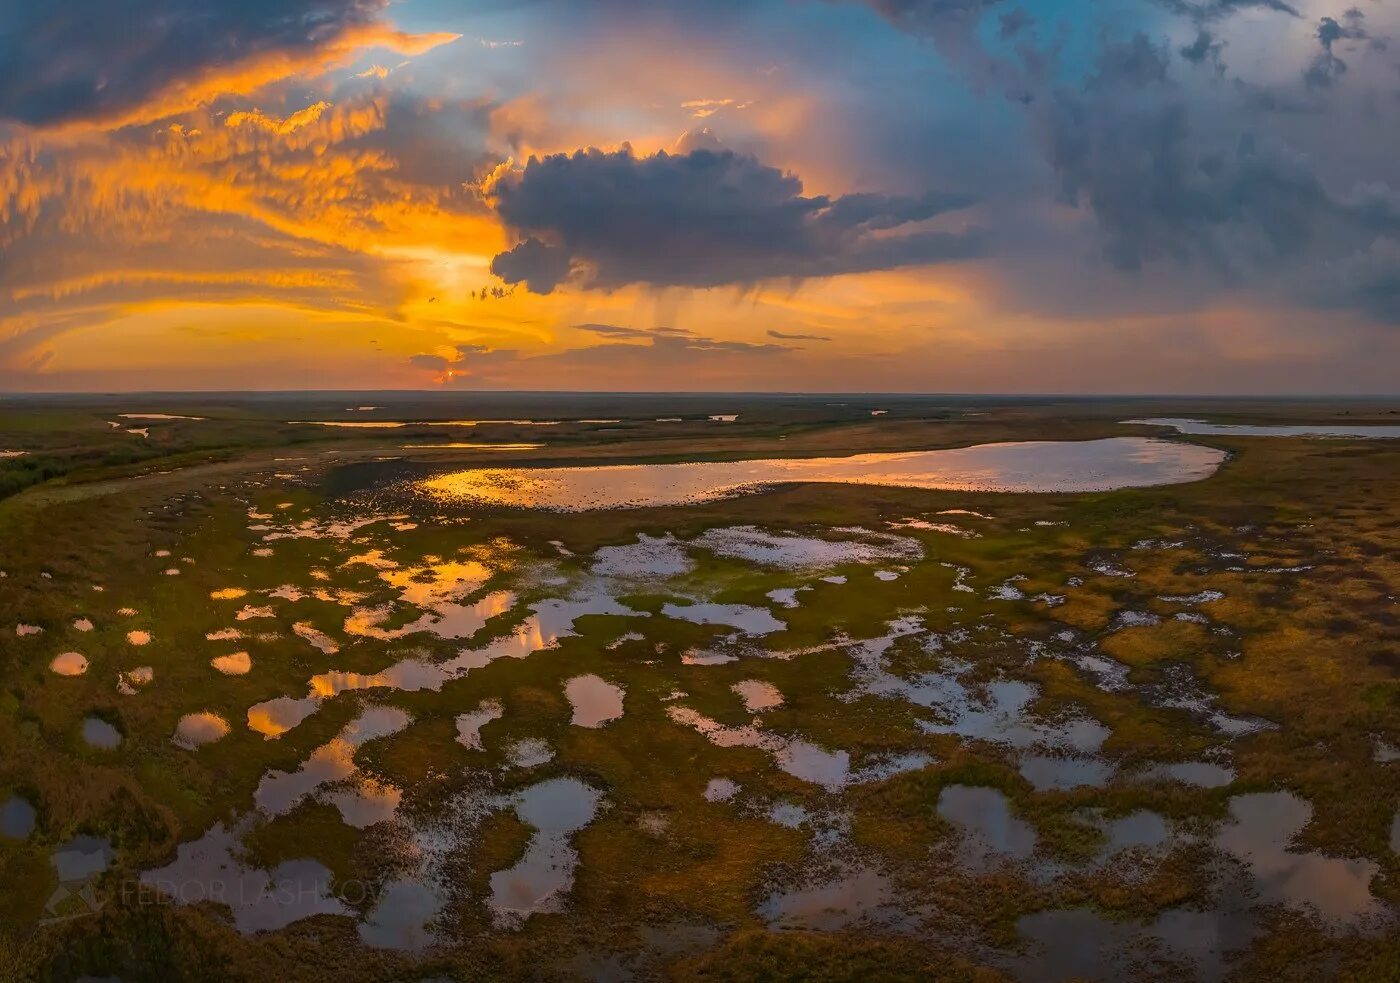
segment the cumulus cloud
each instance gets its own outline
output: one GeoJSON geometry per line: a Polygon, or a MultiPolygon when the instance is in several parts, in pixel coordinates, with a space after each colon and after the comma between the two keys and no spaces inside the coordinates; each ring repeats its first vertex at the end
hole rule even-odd
{"type": "Polygon", "coordinates": [[[1080,91],[1059,90],[1040,121],[1048,160],[1057,175],[1065,200],[1088,207],[1101,229],[1105,258],[1122,269],[1138,269],[1156,260],[1202,261],[1229,274],[1274,266],[1305,251],[1320,239],[1339,240],[1378,228],[1390,229],[1396,218],[1393,194],[1385,186],[1338,196],[1324,186],[1306,157],[1246,135],[1232,147],[1217,147],[1195,132],[1190,104],[1168,78],[1166,51],[1139,34],[1129,41],[1106,44],[1090,77],[1080,91]]]}
{"type": "Polygon", "coordinates": [[[523,283],[534,292],[547,294],[572,277],[588,287],[614,288],[629,285],[713,287],[778,279],[803,279],[967,258],[981,253],[981,240],[975,233],[922,230],[898,231],[969,204],[965,197],[935,192],[914,196],[859,193],[836,197],[804,195],[800,179],[749,156],[725,150],[698,149],[684,154],[659,153],[641,158],[627,148],[611,153],[595,149],[531,159],[523,168],[499,171],[482,189],[503,223],[521,237],[517,245],[494,258],[491,271],[509,283],[523,283]]]}
{"type": "Polygon", "coordinates": [[[448,368],[454,362],[443,355],[428,353],[419,353],[409,357],[408,362],[412,367],[422,369],[440,372],[448,368]]]}
{"type": "Polygon", "coordinates": [[[1342,21],[1326,16],[1321,18],[1315,35],[1321,49],[1303,73],[1304,83],[1311,89],[1329,88],[1348,71],[1348,64],[1334,52],[1334,44],[1344,40],[1370,40],[1371,36],[1365,27],[1365,14],[1357,8],[1352,8],[1344,13],[1342,21]]]}
{"type": "Polygon", "coordinates": [[[95,120],[138,122],[192,109],[219,92],[245,92],[329,60],[341,59],[360,47],[377,44],[408,53],[424,50],[456,35],[403,35],[381,19],[388,0],[68,0],[7,4],[0,14],[0,118],[37,126],[95,120]]]}

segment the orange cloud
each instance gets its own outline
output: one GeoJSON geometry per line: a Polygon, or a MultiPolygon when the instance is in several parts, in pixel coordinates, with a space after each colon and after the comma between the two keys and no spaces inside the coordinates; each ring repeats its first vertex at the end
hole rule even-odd
{"type": "Polygon", "coordinates": [[[175,80],[137,106],[105,117],[59,124],[51,129],[57,132],[80,132],[93,129],[111,130],[160,120],[196,111],[223,97],[250,95],[274,83],[293,77],[314,77],[347,65],[366,49],[383,49],[408,57],[417,56],[458,39],[461,35],[443,32],[412,34],[381,24],[354,25],[329,38],[319,47],[304,51],[273,50],[264,52],[232,65],[211,66],[189,77],[175,80]]]}

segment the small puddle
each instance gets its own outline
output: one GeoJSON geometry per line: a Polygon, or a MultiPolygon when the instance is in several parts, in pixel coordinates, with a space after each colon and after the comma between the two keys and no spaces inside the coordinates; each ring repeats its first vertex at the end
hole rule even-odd
{"type": "Polygon", "coordinates": [[[511,765],[517,768],[526,769],[537,767],[554,759],[554,752],[548,742],[538,738],[524,738],[511,745],[508,751],[508,759],[511,765]]]}
{"type": "Polygon", "coordinates": [[[734,684],[730,689],[740,697],[747,712],[758,713],[781,706],[784,701],[782,693],[769,682],[758,680],[744,680],[734,684]]]}
{"type": "Polygon", "coordinates": [[[1107,858],[1119,853],[1132,850],[1154,850],[1166,844],[1170,838],[1170,829],[1165,819],[1157,813],[1143,809],[1118,818],[1105,821],[1102,826],[1106,841],[1100,856],[1107,858]]]}
{"type": "Polygon", "coordinates": [[[252,662],[249,653],[245,651],[241,651],[218,657],[211,660],[211,666],[223,675],[230,676],[239,676],[247,674],[251,670],[252,662]]]}
{"type": "Polygon", "coordinates": [[[53,852],[51,862],[60,885],[66,888],[85,883],[108,869],[114,856],[114,852],[108,839],[85,835],[75,837],[53,852]]]}
{"type": "Polygon", "coordinates": [[[753,526],[708,529],[693,541],[694,546],[723,557],[741,559],[758,566],[791,571],[829,569],[845,564],[873,564],[896,559],[913,560],[922,558],[925,550],[917,540],[859,529],[833,530],[859,535],[865,538],[836,540],[766,531],[753,526]]]}
{"type": "Polygon", "coordinates": [[[483,700],[475,710],[459,714],[456,719],[457,742],[470,749],[483,750],[481,730],[486,724],[502,718],[504,714],[504,708],[500,702],[493,700],[483,700]]]}
{"type": "Polygon", "coordinates": [[[1369,887],[1380,865],[1368,859],[1338,858],[1315,852],[1291,849],[1291,844],[1313,818],[1311,804],[1287,791],[1234,796],[1229,804],[1231,818],[1215,836],[1215,845],[1249,867],[1260,895],[1267,901],[1313,910],[1325,923],[1335,927],[1378,916],[1384,909],[1369,887]]]}
{"type": "Polygon", "coordinates": [[[726,802],[733,798],[739,791],[739,785],[731,779],[721,777],[710,779],[703,792],[703,797],[710,802],[726,802]]]}
{"type": "Polygon", "coordinates": [[[565,693],[572,707],[572,725],[587,728],[600,728],[623,715],[624,690],[619,686],[608,682],[596,675],[589,674],[569,679],[565,687],[565,693]]]}
{"type": "Polygon", "coordinates": [[[590,569],[593,575],[629,579],[667,579],[688,573],[695,564],[685,553],[685,544],[671,536],[654,537],[640,534],[636,543],[618,546],[602,547],[595,551],[590,569]]]}
{"type": "Polygon", "coordinates": [[[1101,787],[1107,783],[1114,770],[1112,763],[1096,758],[1066,757],[1036,754],[1022,755],[1018,770],[1020,774],[1029,781],[1037,791],[1066,790],[1082,787],[1101,787]]]}
{"type": "Polygon", "coordinates": [[[116,749],[122,742],[123,738],[119,730],[107,721],[95,716],[88,716],[83,719],[81,730],[84,741],[92,747],[104,750],[116,749]]]}
{"type": "Polygon", "coordinates": [[[288,860],[269,871],[249,866],[243,856],[242,835],[252,827],[250,819],[231,829],[218,822],[199,839],[178,845],[175,859],[167,866],[143,872],[139,878],[143,889],[161,894],[170,902],[180,906],[210,903],[229,908],[236,929],[244,935],[281,929],[300,920],[322,914],[353,916],[354,912],[331,893],[332,874],[323,864],[311,859],[288,860]]]}
{"type": "Polygon", "coordinates": [[[420,952],[432,946],[438,939],[431,926],[441,911],[442,901],[438,894],[430,885],[414,880],[393,880],[385,885],[375,907],[358,927],[359,938],[370,948],[415,952],[420,952]]]}
{"type": "Polygon", "coordinates": [[[1235,773],[1233,769],[1210,762],[1176,762],[1154,764],[1141,772],[1143,779],[1171,781],[1200,788],[1218,788],[1230,785],[1235,780],[1235,773]]]}
{"type": "Polygon", "coordinates": [[[939,816],[961,828],[962,835],[957,852],[958,863],[967,869],[980,872],[988,871],[1004,863],[1027,860],[1035,853],[1037,839],[1034,828],[1013,814],[1008,799],[999,790],[980,786],[950,785],[941,791],[937,807],[939,816]]]}
{"type": "Polygon", "coordinates": [[[18,795],[11,795],[0,807],[0,837],[15,840],[26,840],[30,835],[36,826],[36,810],[28,800],[18,795]]]}
{"type": "Polygon", "coordinates": [[[150,666],[142,666],[118,672],[117,692],[125,696],[134,696],[143,688],[151,684],[154,679],[154,668],[150,666]]]}
{"type": "Polygon", "coordinates": [[[717,747],[750,747],[769,753],[779,769],[799,779],[819,786],[828,792],[835,793],[848,786],[880,781],[900,772],[917,770],[931,764],[931,759],[919,752],[875,760],[864,768],[852,770],[849,752],[842,750],[828,750],[810,742],[763,729],[756,718],[753,724],[736,727],[728,727],[687,707],[673,705],[667,707],[667,714],[676,724],[694,729],[717,747]]]}
{"type": "Polygon", "coordinates": [[[172,739],[173,743],[182,748],[189,750],[220,740],[230,732],[230,726],[224,718],[212,712],[204,711],[185,715],[178,722],[172,739]]]}
{"type": "Polygon", "coordinates": [[[760,636],[786,630],[787,625],[773,616],[769,609],[740,604],[696,603],[681,605],[665,603],[660,614],[664,616],[702,625],[717,625],[735,628],[750,636],[760,636]]]}
{"type": "Polygon", "coordinates": [[[517,926],[532,914],[562,909],[564,897],[572,887],[578,856],[571,844],[572,835],[593,820],[602,802],[602,793],[581,780],[573,778],[554,778],[527,788],[508,801],[521,821],[535,830],[522,859],[512,868],[491,874],[489,905],[499,926],[517,926]]]}
{"type": "Polygon", "coordinates": [[[264,814],[275,816],[285,814],[306,798],[314,794],[324,786],[348,780],[355,776],[358,770],[354,760],[355,753],[367,743],[389,736],[402,730],[412,721],[410,715],[399,708],[386,706],[372,706],[367,708],[332,740],[315,749],[296,772],[268,771],[262,776],[254,796],[255,803],[264,814]]]}
{"type": "Polygon", "coordinates": [[[771,927],[826,932],[843,930],[867,919],[885,920],[892,913],[899,914],[893,907],[894,893],[887,876],[872,867],[862,866],[844,870],[832,879],[813,885],[772,893],[758,905],[758,913],[771,927]]]}
{"type": "Polygon", "coordinates": [[[50,670],[57,675],[70,677],[83,675],[87,671],[89,663],[85,656],[76,652],[65,652],[55,657],[50,664],[50,670]]]}

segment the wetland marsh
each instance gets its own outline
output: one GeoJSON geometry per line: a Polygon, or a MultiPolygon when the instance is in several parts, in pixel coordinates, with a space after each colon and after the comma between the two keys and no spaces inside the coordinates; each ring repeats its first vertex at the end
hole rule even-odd
{"type": "Polygon", "coordinates": [[[463,397],[459,400],[346,394],[286,401],[210,397],[12,402],[0,406],[0,446],[24,447],[0,510],[0,979],[70,979],[293,979],[1395,979],[1400,945],[1400,442],[1300,435],[1383,423],[1391,407],[1288,405],[773,397],[463,397]],[[1266,437],[1223,425],[1175,438],[1137,422],[1205,417],[1272,428],[1266,437]],[[115,440],[141,441],[128,460],[113,458],[115,440]],[[137,418],[148,438],[106,425],[137,418]]]}

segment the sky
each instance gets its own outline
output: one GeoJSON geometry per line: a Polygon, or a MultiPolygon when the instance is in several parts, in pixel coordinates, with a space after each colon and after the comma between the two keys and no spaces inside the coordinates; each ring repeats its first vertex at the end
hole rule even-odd
{"type": "Polygon", "coordinates": [[[1400,393],[1400,0],[994,0],[52,0],[0,4],[0,390],[461,389],[1163,393],[1400,393]]]}

